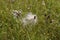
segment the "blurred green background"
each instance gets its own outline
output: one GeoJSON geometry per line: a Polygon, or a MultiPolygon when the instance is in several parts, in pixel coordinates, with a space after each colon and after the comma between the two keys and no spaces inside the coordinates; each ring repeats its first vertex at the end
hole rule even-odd
{"type": "Polygon", "coordinates": [[[0,40],[60,40],[60,0],[4,0],[0,0],[0,40]],[[31,11],[32,13],[37,15],[38,19],[38,21],[36,25],[31,26],[29,25],[25,28],[24,29],[20,21],[19,22],[19,18],[17,19],[14,19],[12,13],[11,14],[12,10],[20,10],[21,8],[22,12],[23,17],[24,15],[26,14],[28,14],[26,13],[31,11]],[[42,4],[43,1],[45,2],[45,5],[42,4]],[[48,16],[49,14],[49,18],[48,16]],[[17,20],[17,22],[15,21],[17,20]],[[55,21],[52,21],[53,20],[55,21]]]}

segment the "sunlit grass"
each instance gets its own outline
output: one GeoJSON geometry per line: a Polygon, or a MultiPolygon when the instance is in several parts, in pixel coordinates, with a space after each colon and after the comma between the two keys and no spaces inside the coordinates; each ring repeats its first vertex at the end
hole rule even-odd
{"type": "Polygon", "coordinates": [[[0,0],[0,40],[60,40],[60,0],[16,0],[12,2],[12,0],[0,0]],[[32,25],[23,26],[23,25],[19,20],[19,18],[15,19],[14,18],[12,14],[12,11],[15,10],[20,10],[21,8],[22,12],[22,17],[25,17],[23,16],[29,12],[33,12],[32,13],[37,15],[38,20],[37,24],[30,26],[32,25]],[[42,4],[42,1],[46,2],[45,3],[45,5],[42,4]],[[54,20],[52,23],[51,20],[54,20]],[[49,18],[48,16],[49,14],[49,18]]]}

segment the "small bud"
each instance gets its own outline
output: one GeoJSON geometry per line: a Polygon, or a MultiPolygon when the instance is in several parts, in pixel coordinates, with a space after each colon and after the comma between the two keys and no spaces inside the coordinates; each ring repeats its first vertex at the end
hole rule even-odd
{"type": "Polygon", "coordinates": [[[34,16],[34,19],[36,19],[36,16],[34,16]]]}
{"type": "Polygon", "coordinates": [[[48,16],[46,14],[43,16],[48,16]]]}
{"type": "Polygon", "coordinates": [[[54,20],[51,20],[50,23],[54,22],[54,20]]]}

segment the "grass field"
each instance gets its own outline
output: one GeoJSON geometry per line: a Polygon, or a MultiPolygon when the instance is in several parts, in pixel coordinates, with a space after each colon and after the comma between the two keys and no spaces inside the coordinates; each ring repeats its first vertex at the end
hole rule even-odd
{"type": "Polygon", "coordinates": [[[60,40],[60,0],[4,0],[0,0],[0,40],[60,40]],[[26,14],[28,13],[26,12],[33,12],[31,13],[36,14],[38,19],[37,24],[30,26],[32,25],[28,25],[25,29],[24,27],[19,20],[19,18],[15,19],[14,19],[12,14],[12,10],[20,10],[21,8],[22,12],[22,16],[24,16],[26,14]],[[44,3],[42,2],[44,1],[44,3]]]}

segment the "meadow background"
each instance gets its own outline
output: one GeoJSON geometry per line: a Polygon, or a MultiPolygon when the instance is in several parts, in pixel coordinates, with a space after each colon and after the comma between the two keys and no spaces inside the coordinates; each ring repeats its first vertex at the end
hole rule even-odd
{"type": "Polygon", "coordinates": [[[0,40],[60,40],[60,0],[0,0],[0,40]],[[19,22],[19,17],[18,19],[14,19],[12,13],[11,14],[12,10],[20,10],[21,8],[22,12],[22,16],[24,16],[26,14],[28,13],[26,12],[32,12],[32,13],[37,15],[38,19],[38,20],[37,24],[32,26],[30,25],[29,25],[25,28],[24,29],[20,21],[19,22]],[[45,5],[42,4],[42,1],[46,2],[45,3],[45,5]],[[50,15],[47,20],[46,16],[47,14],[47,16],[50,15]],[[53,21],[51,23],[51,20],[55,20],[53,21]]]}

